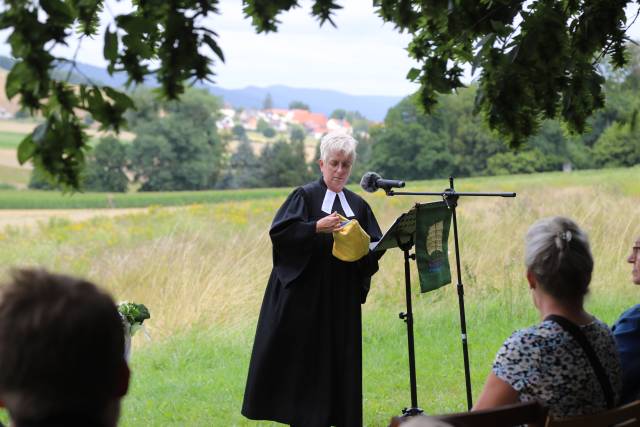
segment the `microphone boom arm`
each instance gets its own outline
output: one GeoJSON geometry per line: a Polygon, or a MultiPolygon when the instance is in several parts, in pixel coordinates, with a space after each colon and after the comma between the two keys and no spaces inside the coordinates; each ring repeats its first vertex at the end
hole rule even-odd
{"type": "Polygon", "coordinates": [[[390,190],[385,193],[389,196],[402,195],[412,195],[435,196],[440,196],[444,198],[448,197],[450,198],[456,196],[486,196],[509,197],[516,197],[516,192],[457,192],[451,189],[447,189],[441,192],[400,192],[389,189],[390,190]]]}

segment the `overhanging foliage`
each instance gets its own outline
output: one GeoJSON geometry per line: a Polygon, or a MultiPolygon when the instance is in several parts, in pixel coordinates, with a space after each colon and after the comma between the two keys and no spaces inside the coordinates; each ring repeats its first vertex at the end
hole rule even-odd
{"type": "MultiPolygon", "coordinates": [[[[491,127],[500,131],[516,146],[536,131],[542,119],[559,116],[575,131],[582,132],[588,117],[605,103],[602,90],[603,78],[597,64],[606,56],[615,68],[625,65],[625,7],[629,0],[383,0],[373,0],[376,11],[385,20],[414,36],[407,51],[420,65],[408,73],[408,78],[419,82],[421,102],[426,112],[432,111],[439,93],[448,93],[462,86],[463,65],[468,64],[481,70],[476,107],[485,114],[491,127]]],[[[119,130],[125,123],[123,113],[133,105],[128,95],[110,88],[87,84],[71,87],[68,83],[51,79],[50,72],[60,59],[50,53],[53,45],[62,44],[76,32],[85,37],[98,35],[98,17],[104,2],[92,0],[8,0],[0,17],[0,29],[11,29],[9,40],[16,62],[7,79],[6,92],[9,97],[19,96],[22,106],[45,117],[45,122],[21,143],[17,154],[21,163],[32,160],[36,167],[47,172],[61,184],[76,189],[80,187],[79,173],[84,166],[87,137],[77,111],[88,111],[101,128],[119,130]]],[[[215,62],[202,48],[206,46],[216,60],[225,61],[214,30],[204,25],[204,17],[218,12],[218,0],[137,0],[131,13],[116,16],[105,31],[103,56],[109,63],[108,72],[125,71],[131,84],[140,84],[153,74],[160,85],[160,94],[170,100],[179,97],[191,81],[212,79],[215,62]]],[[[296,0],[243,0],[243,10],[258,32],[277,32],[279,14],[299,6],[296,0]]],[[[322,24],[328,21],[333,25],[332,17],[341,7],[336,0],[314,0],[311,13],[322,24]]]]}

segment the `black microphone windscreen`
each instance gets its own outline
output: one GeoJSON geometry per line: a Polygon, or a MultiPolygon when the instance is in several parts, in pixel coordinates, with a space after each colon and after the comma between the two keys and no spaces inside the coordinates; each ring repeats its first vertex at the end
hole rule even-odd
{"type": "Polygon", "coordinates": [[[374,172],[368,172],[363,175],[360,184],[363,189],[368,192],[375,192],[378,188],[375,182],[382,177],[374,172]]]}

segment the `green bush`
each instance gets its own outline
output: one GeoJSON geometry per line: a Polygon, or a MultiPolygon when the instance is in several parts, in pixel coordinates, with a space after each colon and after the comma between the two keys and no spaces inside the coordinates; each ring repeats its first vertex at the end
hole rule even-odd
{"type": "Polygon", "coordinates": [[[593,149],[593,153],[596,164],[601,167],[611,167],[632,166],[640,163],[640,132],[637,127],[630,124],[626,124],[614,123],[603,132],[596,142],[593,149]]]}
{"type": "Polygon", "coordinates": [[[42,170],[38,168],[33,168],[30,179],[28,184],[28,188],[36,190],[44,190],[48,191],[53,190],[59,190],[60,186],[55,183],[52,177],[42,170]]]}
{"type": "Polygon", "coordinates": [[[561,158],[551,155],[546,155],[538,149],[532,149],[516,153],[512,152],[499,153],[490,157],[487,162],[487,173],[491,175],[502,175],[528,173],[547,171],[560,170],[562,163],[561,158]]]}
{"type": "Polygon", "coordinates": [[[126,152],[126,148],[120,141],[113,137],[107,137],[100,140],[91,153],[85,169],[84,188],[90,191],[103,192],[126,192],[129,181],[124,171],[127,159],[126,152]]]}

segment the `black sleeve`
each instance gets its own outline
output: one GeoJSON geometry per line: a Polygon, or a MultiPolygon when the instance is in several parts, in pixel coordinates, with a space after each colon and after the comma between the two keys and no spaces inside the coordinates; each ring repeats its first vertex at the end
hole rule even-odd
{"type": "Polygon", "coordinates": [[[286,286],[299,277],[306,267],[312,254],[313,244],[316,234],[316,221],[310,220],[304,191],[301,187],[293,191],[275,215],[270,231],[270,235],[273,246],[273,258],[274,268],[282,284],[286,286]]]}
{"type": "MultiPolygon", "coordinates": [[[[379,269],[378,261],[385,252],[371,252],[356,262],[362,275],[361,294],[361,303],[365,303],[370,287],[371,278],[379,269]]],[[[382,233],[375,217],[371,209],[365,201],[365,214],[361,226],[369,234],[372,243],[381,239],[382,233]]]]}

